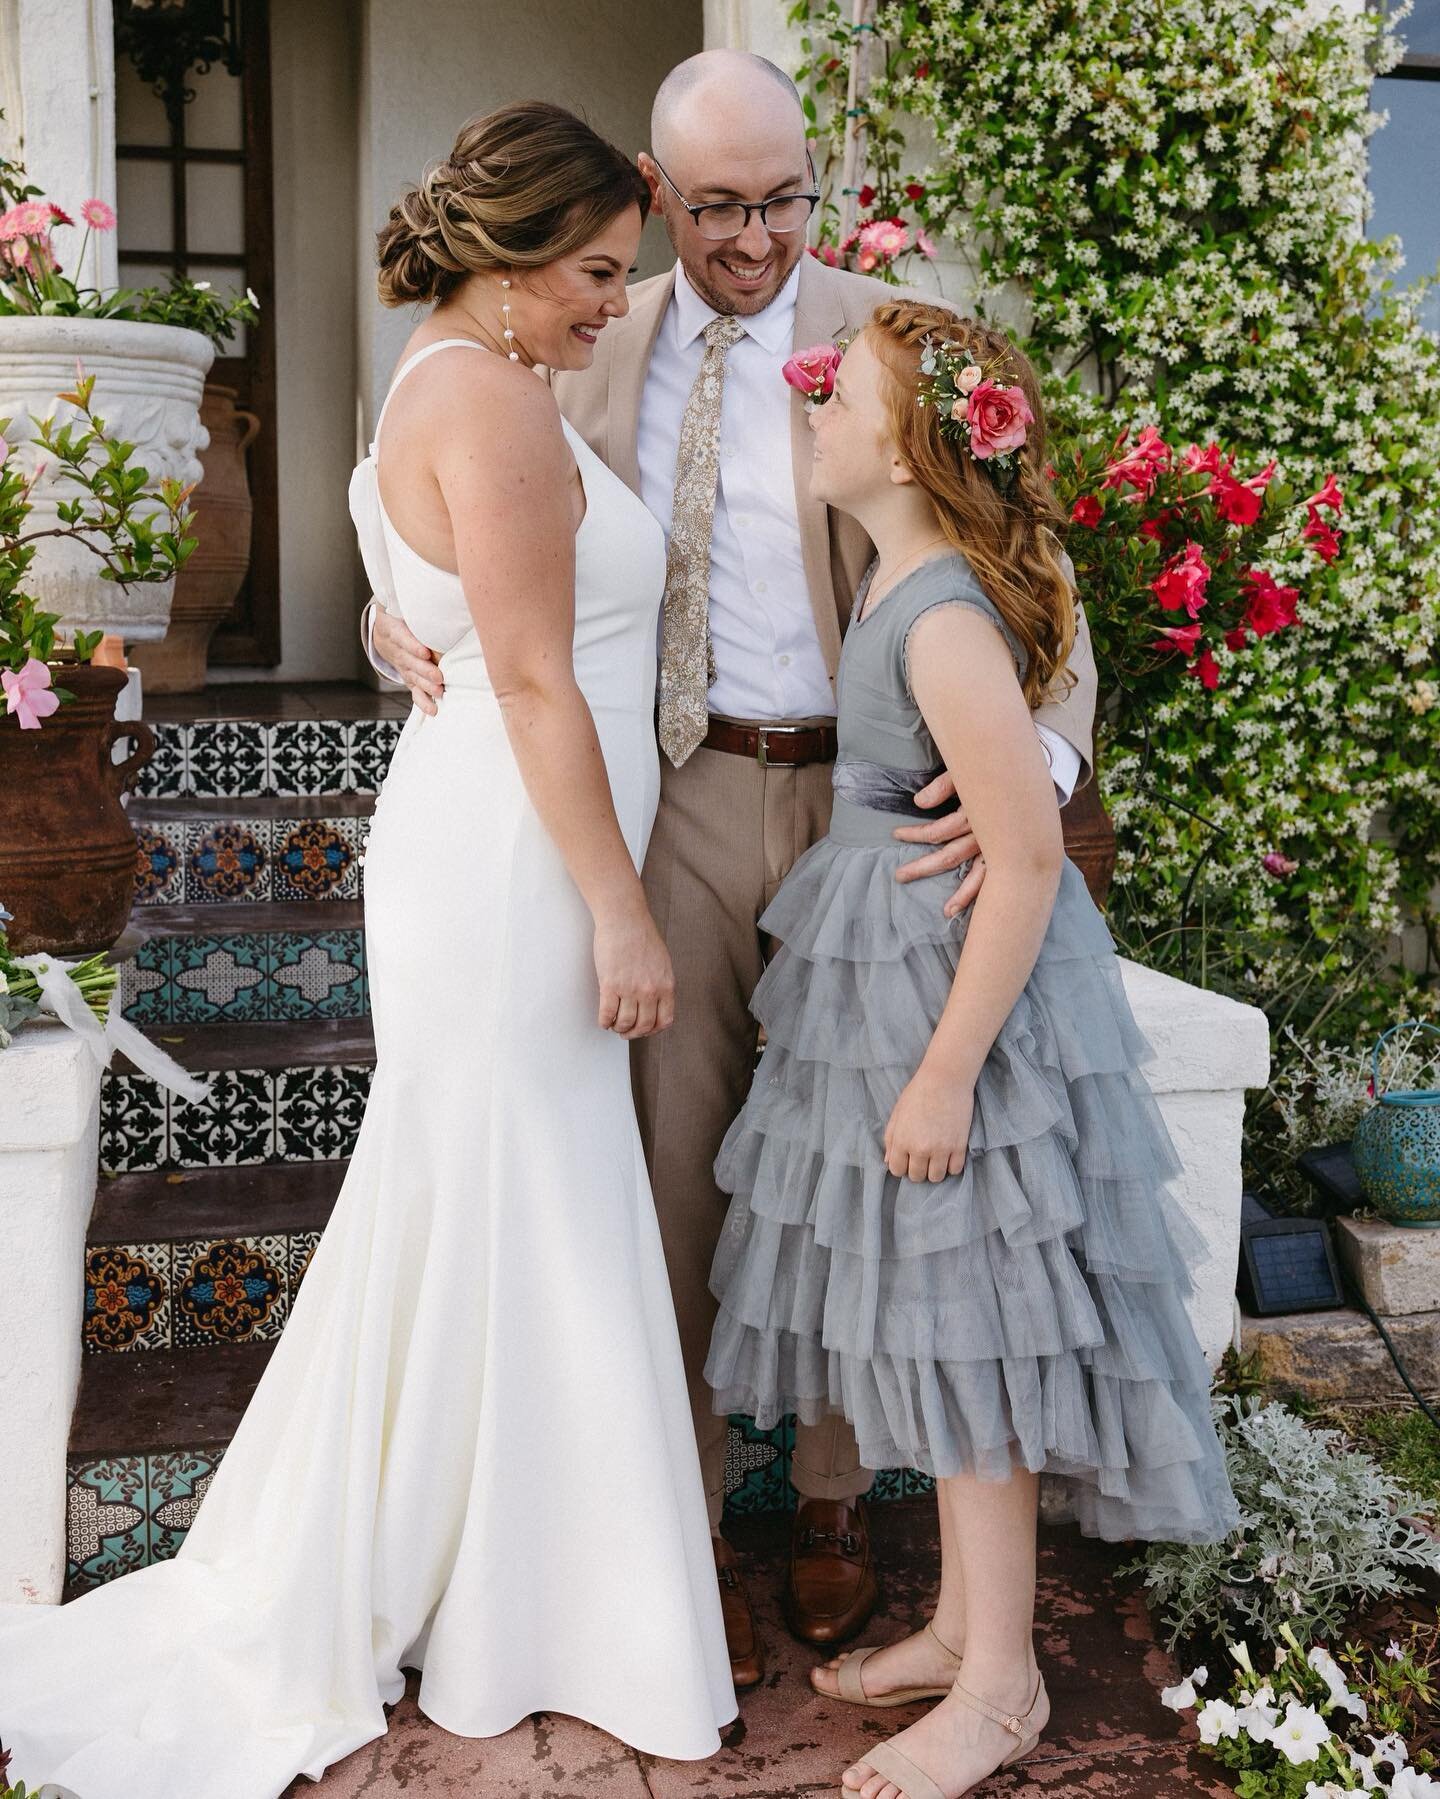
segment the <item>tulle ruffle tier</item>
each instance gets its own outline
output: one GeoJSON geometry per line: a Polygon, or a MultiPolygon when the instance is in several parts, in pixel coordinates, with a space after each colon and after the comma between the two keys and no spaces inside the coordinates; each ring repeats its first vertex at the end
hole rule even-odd
{"type": "Polygon", "coordinates": [[[885,1169],[882,1141],[890,1110],[923,1056],[953,982],[966,921],[944,921],[935,883],[897,884],[893,874],[905,848],[850,848],[825,839],[797,864],[761,923],[781,943],[752,1000],[768,1041],[746,1107],[730,1129],[715,1165],[719,1185],[733,1196],[711,1274],[720,1309],[706,1370],[717,1410],[745,1412],[767,1429],[789,1411],[809,1422],[840,1408],[854,1423],[864,1464],[1005,1480],[1015,1462],[1063,1478],[1073,1513],[1086,1533],[1112,1540],[1216,1541],[1238,1517],[1210,1413],[1209,1372],[1184,1306],[1205,1243],[1166,1189],[1181,1167],[1139,1066],[1151,1053],[1128,1008],[1111,938],[1075,867],[1067,862],[1042,954],[980,1073],[965,1171],[937,1185],[898,1180],[885,1169]]]}

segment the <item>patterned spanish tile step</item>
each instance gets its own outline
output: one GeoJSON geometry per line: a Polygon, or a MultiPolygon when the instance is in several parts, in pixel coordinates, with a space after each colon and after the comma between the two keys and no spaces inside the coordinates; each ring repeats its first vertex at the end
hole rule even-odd
{"type": "Polygon", "coordinates": [[[87,1353],[118,1353],[260,1341],[279,1335],[349,1164],[319,1163],[277,1167],[220,1169],[121,1176],[101,1180],[87,1238],[83,1335],[87,1353]]]}
{"type": "Polygon", "coordinates": [[[154,1038],[188,1069],[212,1073],[210,1096],[197,1104],[164,1091],[147,1075],[113,1069],[102,1078],[99,1168],[105,1173],[339,1160],[351,1154],[373,1074],[374,1048],[368,1021],[327,1019],[305,1023],[259,1023],[180,1027],[153,1032],[154,1038]]]}
{"type": "Polygon", "coordinates": [[[155,720],[147,713],[156,736],[156,752],[141,774],[136,793],[147,798],[197,796],[207,797],[322,796],[377,792],[392,757],[404,720],[396,717],[345,718],[334,716],[264,722],[258,718],[206,719],[189,722],[155,720]]]}
{"type": "Polygon", "coordinates": [[[143,923],[121,966],[121,1001],[125,1017],[144,1027],[166,1024],[362,1017],[370,1012],[361,903],[336,899],[319,912],[311,903],[229,906],[220,914],[210,907],[146,907],[136,915],[143,923]]]}
{"type": "Polygon", "coordinates": [[[227,906],[273,902],[329,902],[359,899],[362,889],[362,854],[374,802],[369,796],[342,794],[315,799],[236,798],[210,801],[153,799],[131,805],[130,814],[137,841],[135,902],[140,906],[227,906]]]}

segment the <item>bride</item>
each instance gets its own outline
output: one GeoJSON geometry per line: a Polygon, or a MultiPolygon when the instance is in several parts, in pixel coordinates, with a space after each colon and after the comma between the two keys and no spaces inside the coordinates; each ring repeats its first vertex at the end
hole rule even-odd
{"type": "Polygon", "coordinates": [[[631,163],[564,110],[527,103],[467,123],[451,154],[402,199],[379,236],[380,296],[389,306],[434,302],[409,341],[350,500],[375,591],[439,657],[447,686],[437,716],[410,715],[377,806],[366,862],[366,923],[377,1051],[375,1082],[346,1182],[277,1348],[179,1554],[59,1608],[0,1611],[0,1730],[19,1778],[60,1783],[88,1799],[270,1799],[382,1734],[408,1668],[422,1669],[419,1707],[442,1728],[470,1738],[500,1734],[537,1709],[570,1713],[660,1757],[704,1758],[736,1712],[678,1335],[632,1107],[627,1040],[666,1028],[672,1013],[672,972],[637,876],[656,807],[655,654],[666,550],[660,525],[566,424],[534,366],[588,367],[597,333],[621,315],[648,196],[631,163]]]}

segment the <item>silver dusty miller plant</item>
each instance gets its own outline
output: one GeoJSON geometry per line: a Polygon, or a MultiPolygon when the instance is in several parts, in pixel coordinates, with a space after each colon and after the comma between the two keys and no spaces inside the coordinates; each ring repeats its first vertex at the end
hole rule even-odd
{"type": "Polygon", "coordinates": [[[1242,1522],[1222,1544],[1155,1544],[1121,1573],[1143,1573],[1151,1607],[1168,1632],[1167,1647],[1204,1630],[1280,1642],[1284,1624],[1303,1642],[1335,1632],[1354,1603],[1416,1591],[1406,1573],[1440,1569],[1440,1546],[1407,1520],[1424,1503],[1362,1451],[1348,1447],[1341,1431],[1315,1428],[1278,1403],[1217,1395],[1213,1408],[1242,1522]]]}

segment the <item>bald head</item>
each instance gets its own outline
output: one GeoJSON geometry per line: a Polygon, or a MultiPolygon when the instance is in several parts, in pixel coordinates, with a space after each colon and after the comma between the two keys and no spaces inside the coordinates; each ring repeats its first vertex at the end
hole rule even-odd
{"type": "Polygon", "coordinates": [[[715,49],[699,53],[676,66],[661,84],[652,107],[651,142],[654,155],[668,166],[672,160],[685,161],[698,145],[746,140],[782,155],[796,143],[804,146],[805,124],[799,93],[793,81],[776,65],[763,57],[739,50],[715,49]]]}

